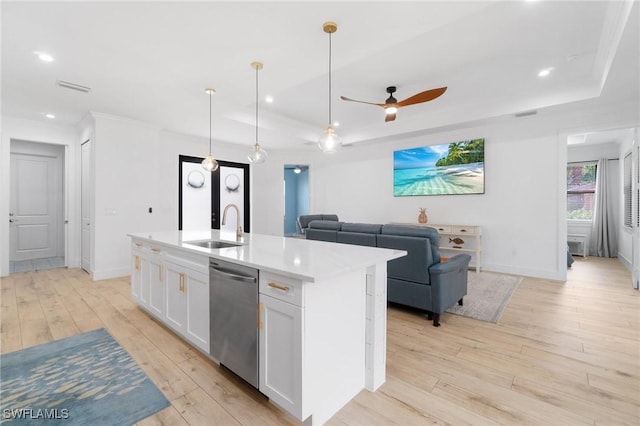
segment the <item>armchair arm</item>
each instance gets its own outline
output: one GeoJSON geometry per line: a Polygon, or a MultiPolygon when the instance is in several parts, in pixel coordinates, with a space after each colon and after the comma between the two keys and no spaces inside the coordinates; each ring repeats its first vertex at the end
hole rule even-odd
{"type": "Polygon", "coordinates": [[[447,261],[434,264],[429,268],[429,272],[431,276],[447,273],[457,270],[463,267],[467,268],[471,258],[470,255],[463,254],[459,254],[452,257],[447,261]]]}
{"type": "Polygon", "coordinates": [[[467,293],[467,270],[471,257],[466,254],[459,254],[452,257],[446,262],[432,265],[429,269],[432,298],[432,306],[434,314],[440,314],[463,298],[467,293]]]}

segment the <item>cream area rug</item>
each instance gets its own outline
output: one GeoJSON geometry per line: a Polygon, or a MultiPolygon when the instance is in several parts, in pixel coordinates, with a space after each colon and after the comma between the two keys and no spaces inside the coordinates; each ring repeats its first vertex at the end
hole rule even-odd
{"type": "Polygon", "coordinates": [[[455,305],[447,310],[447,312],[480,320],[496,323],[499,321],[505,309],[513,294],[522,280],[522,277],[510,275],[505,275],[488,272],[481,272],[480,274],[470,271],[468,275],[468,289],[467,294],[463,299],[464,306],[455,305]]]}

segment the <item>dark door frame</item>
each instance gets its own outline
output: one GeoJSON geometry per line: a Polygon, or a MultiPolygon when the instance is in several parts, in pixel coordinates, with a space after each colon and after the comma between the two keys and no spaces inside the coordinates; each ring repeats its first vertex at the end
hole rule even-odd
{"type": "MultiPolygon", "coordinates": [[[[221,160],[217,160],[219,166],[232,167],[244,170],[244,194],[244,221],[243,226],[244,232],[250,233],[250,171],[249,164],[233,162],[221,160]]],[[[212,182],[211,189],[212,212],[211,216],[211,229],[220,229],[220,219],[221,215],[220,200],[220,167],[217,170],[211,173],[212,182]]],[[[201,163],[204,158],[183,155],[179,155],[179,168],[178,172],[179,176],[178,211],[178,230],[182,230],[182,166],[183,162],[196,163],[201,163]]]]}

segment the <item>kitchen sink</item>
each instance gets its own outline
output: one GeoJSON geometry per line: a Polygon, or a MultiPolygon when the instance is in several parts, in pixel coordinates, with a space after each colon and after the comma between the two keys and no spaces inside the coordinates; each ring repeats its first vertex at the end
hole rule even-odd
{"type": "Polygon", "coordinates": [[[233,247],[241,246],[243,244],[214,240],[205,240],[203,241],[186,241],[183,243],[210,249],[219,249],[233,247]]]}

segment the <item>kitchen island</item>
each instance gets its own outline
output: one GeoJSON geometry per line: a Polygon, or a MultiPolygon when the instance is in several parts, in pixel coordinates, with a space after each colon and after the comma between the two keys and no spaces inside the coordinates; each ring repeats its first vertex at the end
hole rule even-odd
{"type": "Polygon", "coordinates": [[[172,329],[179,335],[213,359],[210,349],[209,261],[214,260],[224,261],[259,270],[259,302],[256,308],[256,320],[259,336],[259,390],[273,402],[299,420],[311,424],[323,424],[363,389],[374,391],[385,382],[386,344],[386,262],[405,255],[404,251],[247,233],[237,242],[235,233],[216,230],[207,231],[173,231],[132,234],[132,294],[140,306],[172,329]],[[208,248],[207,245],[222,245],[222,248],[208,248]],[[208,244],[211,240],[224,243],[208,244]]]}

